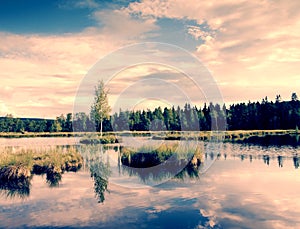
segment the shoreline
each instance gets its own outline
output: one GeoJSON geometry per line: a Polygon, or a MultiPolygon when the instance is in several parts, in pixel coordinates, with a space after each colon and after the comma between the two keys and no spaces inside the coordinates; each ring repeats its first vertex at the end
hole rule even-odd
{"type": "MultiPolygon", "coordinates": [[[[125,131],[107,132],[103,132],[103,136],[113,135],[120,136],[124,136],[143,137],[147,136],[151,137],[169,137],[173,136],[182,137],[202,136],[204,137],[219,136],[224,135],[225,139],[230,138],[239,138],[247,136],[254,136],[277,135],[284,135],[288,134],[293,135],[299,135],[300,131],[293,129],[283,130],[279,129],[277,130],[238,130],[216,131],[125,131]]],[[[4,133],[0,133],[0,138],[24,138],[47,137],[77,137],[96,136],[100,137],[100,132],[34,132],[20,133],[10,132],[6,133],[2,132],[4,133]]]]}

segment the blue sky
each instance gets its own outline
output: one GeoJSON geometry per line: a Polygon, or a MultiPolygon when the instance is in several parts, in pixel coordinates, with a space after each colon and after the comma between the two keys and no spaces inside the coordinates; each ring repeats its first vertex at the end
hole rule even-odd
{"type": "MultiPolygon", "coordinates": [[[[107,12],[127,6],[131,1],[107,1],[103,0],[99,1],[87,1],[65,0],[45,0],[41,1],[37,0],[1,0],[0,15],[0,31],[5,32],[19,34],[26,34],[56,35],[68,33],[78,33],[89,27],[94,27],[101,28],[104,26],[101,21],[95,19],[94,14],[96,12],[107,12]]],[[[159,28],[159,32],[154,36],[147,39],[147,41],[156,41],[176,44],[180,45],[185,44],[185,48],[193,50],[199,42],[187,33],[188,26],[193,25],[197,25],[196,21],[187,19],[181,20],[170,18],[160,18],[156,23],[159,28]]]]}
{"type": "Polygon", "coordinates": [[[90,16],[94,9],[82,6],[76,6],[74,1],[73,5],[66,1],[48,0],[38,1],[40,0],[2,0],[0,10],[0,29],[7,32],[27,34],[28,33],[39,33],[56,34],[63,33],[78,32],[89,26],[95,26],[95,21],[90,16]]]}
{"type": "MultiPolygon", "coordinates": [[[[256,102],[267,95],[271,101],[279,93],[285,101],[289,99],[292,92],[300,93],[300,2],[289,0],[273,1],[269,0],[259,1],[227,0],[223,1],[181,0],[99,1],[95,0],[1,0],[0,5],[0,63],[2,84],[0,86],[0,116],[10,113],[20,117],[54,117],[63,113],[71,112],[76,101],[77,90],[84,78],[89,75],[89,70],[100,60],[109,54],[129,45],[144,42],[163,42],[187,50],[191,56],[198,58],[211,74],[226,103],[252,100],[256,102]]],[[[128,70],[134,79],[142,79],[146,76],[157,75],[164,69],[170,77],[164,81],[170,83],[178,79],[178,66],[182,66],[183,59],[177,57],[178,64],[174,63],[168,70],[156,64],[162,58],[173,59],[172,54],[166,53],[156,57],[155,50],[148,50],[153,55],[154,66],[142,66],[141,62],[137,68],[128,70]]],[[[135,98],[144,95],[143,105],[147,106],[147,95],[152,103],[155,93],[155,88],[151,91],[148,86],[149,93],[145,96],[143,91],[135,90],[135,98]]],[[[114,88],[125,89],[124,79],[111,83],[114,88]]],[[[132,53],[127,53],[123,59],[125,72],[118,75],[126,77],[126,61],[131,59],[132,53]]],[[[110,98],[113,104],[120,95],[111,93],[110,98]]],[[[198,105],[203,102],[199,95],[198,105]]],[[[187,61],[184,66],[190,66],[187,61]]],[[[197,96],[197,92],[192,92],[197,96]]]]}

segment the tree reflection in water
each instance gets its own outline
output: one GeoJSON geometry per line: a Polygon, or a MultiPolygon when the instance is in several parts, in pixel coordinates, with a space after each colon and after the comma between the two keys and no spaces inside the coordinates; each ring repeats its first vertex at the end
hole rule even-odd
{"type": "Polygon", "coordinates": [[[299,167],[299,158],[297,154],[294,156],[293,155],[293,160],[294,166],[297,170],[299,167]]]}
{"type": "MultiPolygon", "coordinates": [[[[120,175],[138,176],[146,185],[151,180],[159,181],[172,178],[183,180],[187,178],[198,179],[201,175],[201,170],[204,161],[197,157],[187,158],[177,158],[164,153],[164,156],[153,153],[132,154],[126,155],[122,154],[122,147],[115,147],[113,148],[118,154],[118,164],[114,166],[120,175]]],[[[89,171],[94,183],[94,189],[95,195],[99,203],[105,202],[105,194],[109,192],[108,187],[108,183],[112,168],[110,164],[108,155],[110,152],[105,150],[106,146],[100,145],[88,145],[81,151],[82,155],[85,159],[84,168],[89,171]]],[[[0,193],[8,197],[12,197],[16,196],[22,198],[29,196],[31,183],[33,174],[46,174],[46,180],[50,187],[58,186],[62,178],[62,173],[53,169],[46,171],[36,168],[32,172],[30,177],[25,179],[9,180],[9,182],[0,177],[0,193]]],[[[239,157],[244,164],[248,156],[251,163],[254,160],[261,160],[267,165],[277,160],[278,167],[282,168],[287,161],[290,161],[290,165],[297,169],[299,168],[299,156],[296,154],[292,155],[282,155],[272,156],[272,154],[248,154],[243,152],[240,154],[231,154],[227,152],[219,152],[215,154],[211,152],[204,154],[205,161],[216,158],[219,160],[227,160],[231,158],[239,157]]]]}
{"type": "Polygon", "coordinates": [[[89,171],[94,183],[94,192],[96,197],[98,201],[98,203],[103,203],[105,200],[105,192],[109,192],[108,189],[108,181],[109,177],[111,174],[111,170],[109,161],[109,157],[105,157],[105,152],[108,148],[101,144],[90,144],[81,147],[81,152],[85,162],[84,165],[85,169],[89,170],[89,171]]]}
{"type": "Polygon", "coordinates": [[[108,191],[108,179],[110,172],[109,168],[109,164],[105,164],[101,162],[97,162],[90,165],[91,178],[92,177],[94,181],[94,191],[99,203],[103,203],[105,200],[105,192],[108,191]]]}
{"type": "Polygon", "coordinates": [[[265,164],[269,165],[270,163],[270,156],[268,155],[263,155],[263,159],[265,164]]]}
{"type": "Polygon", "coordinates": [[[277,158],[278,160],[278,165],[279,167],[283,167],[283,158],[280,154],[277,158]]]}
{"type": "MultiPolygon", "coordinates": [[[[116,169],[120,175],[136,176],[145,184],[152,184],[151,181],[159,181],[167,179],[177,179],[181,180],[188,179],[199,179],[201,175],[201,169],[204,164],[200,159],[192,158],[187,159],[181,158],[179,159],[166,153],[162,156],[157,153],[130,153],[132,154],[122,153],[122,150],[126,151],[124,147],[114,147],[113,150],[118,153],[118,163],[116,169]]],[[[90,153],[86,164],[88,167],[94,182],[94,191],[99,203],[103,203],[105,200],[105,193],[108,192],[108,183],[111,173],[111,168],[108,155],[110,152],[106,151],[104,147],[99,145],[97,146],[92,146],[89,151],[90,153]]],[[[205,160],[213,160],[215,157],[220,160],[228,160],[228,156],[234,158],[238,156],[243,163],[248,157],[250,163],[254,160],[262,160],[268,167],[273,159],[274,162],[277,158],[278,167],[282,168],[285,159],[292,159],[295,168],[299,168],[299,157],[296,155],[289,157],[280,155],[272,157],[273,156],[267,154],[261,155],[255,155],[243,153],[239,154],[229,154],[226,152],[221,153],[219,152],[215,154],[211,152],[204,154],[205,160]]]]}

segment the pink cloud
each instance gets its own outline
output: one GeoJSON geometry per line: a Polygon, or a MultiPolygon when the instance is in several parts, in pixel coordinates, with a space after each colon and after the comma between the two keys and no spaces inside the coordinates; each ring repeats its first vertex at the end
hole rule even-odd
{"type": "Polygon", "coordinates": [[[228,0],[223,1],[171,0],[158,1],[144,0],[145,1],[131,3],[127,10],[130,14],[139,15],[143,18],[160,18],[183,19],[195,20],[200,26],[189,25],[187,32],[196,39],[200,39],[204,42],[199,44],[195,53],[211,71],[217,82],[221,85],[227,83],[224,97],[230,97],[236,100],[240,97],[239,89],[242,88],[253,93],[257,93],[256,88],[265,86],[266,90],[262,90],[254,96],[261,97],[270,94],[275,90],[279,93],[287,94],[287,90],[290,92],[299,90],[299,81],[294,79],[295,75],[300,80],[299,66],[300,56],[300,3],[296,1],[246,1],[240,0],[236,1],[228,0]],[[208,29],[203,30],[204,22],[208,25],[208,29]],[[241,81],[245,82],[236,87],[235,83],[241,81]],[[287,84],[291,85],[289,87],[281,86],[287,84]]]}

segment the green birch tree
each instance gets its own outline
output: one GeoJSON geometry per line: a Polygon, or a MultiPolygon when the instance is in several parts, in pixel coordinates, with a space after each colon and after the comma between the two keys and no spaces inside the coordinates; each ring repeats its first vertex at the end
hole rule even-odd
{"type": "Polygon", "coordinates": [[[108,96],[108,90],[106,90],[104,84],[103,80],[101,80],[95,88],[95,94],[94,101],[91,108],[91,118],[94,120],[97,127],[99,126],[101,135],[102,138],[103,124],[104,119],[108,119],[109,117],[109,113],[111,112],[111,108],[108,103],[108,99],[107,94],[108,96]]]}

